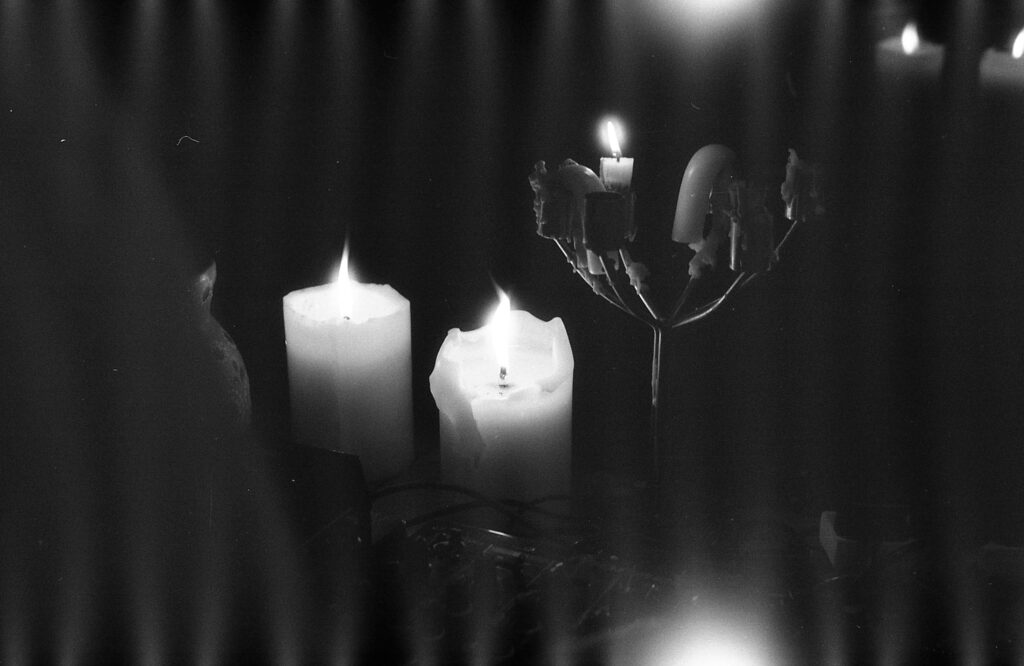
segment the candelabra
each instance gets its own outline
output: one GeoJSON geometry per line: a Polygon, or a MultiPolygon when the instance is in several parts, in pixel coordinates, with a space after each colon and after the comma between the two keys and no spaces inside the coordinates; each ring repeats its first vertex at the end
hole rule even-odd
{"type": "Polygon", "coordinates": [[[724,145],[706,145],[693,155],[682,177],[671,234],[672,241],[693,250],[684,279],[670,298],[653,298],[651,269],[630,254],[638,230],[634,222],[635,193],[631,186],[632,159],[625,178],[612,157],[602,159],[601,176],[570,159],[551,172],[541,160],[530,176],[538,234],[555,242],[577,275],[600,297],[620,311],[650,327],[653,335],[651,370],[650,455],[654,470],[659,470],[662,349],[665,333],[703,320],[722,306],[735,292],[778,263],[780,251],[799,223],[824,212],[818,169],[790,150],[780,193],[788,226],[777,244],[775,222],[767,206],[767,188],[753,186],[741,178],[735,153],[724,145]],[[730,274],[728,280],[717,280],[707,289],[696,289],[727,255],[730,274]]]}

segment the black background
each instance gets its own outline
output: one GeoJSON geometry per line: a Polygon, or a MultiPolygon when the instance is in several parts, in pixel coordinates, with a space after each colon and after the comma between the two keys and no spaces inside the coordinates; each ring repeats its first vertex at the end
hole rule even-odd
{"type": "Polygon", "coordinates": [[[417,452],[425,456],[437,448],[437,415],[426,382],[446,330],[481,326],[495,301],[495,285],[510,291],[516,307],[565,321],[575,356],[574,426],[576,465],[588,469],[638,469],[647,435],[649,332],[591,295],[549,242],[535,236],[528,175],[539,158],[553,165],[568,157],[597,168],[599,121],[612,113],[625,124],[625,153],[635,158],[641,250],[656,268],[674,259],[668,232],[680,178],[693,151],[711,142],[735,148],[748,178],[774,189],[782,182],[788,147],[826,168],[828,213],[819,223],[798,229],[773,272],[754,283],[714,317],[673,334],[666,342],[666,445],[679,496],[706,507],[794,501],[807,516],[842,502],[906,503],[967,543],[1021,542],[1021,282],[1024,71],[1017,88],[987,85],[951,68],[931,79],[906,79],[877,69],[873,46],[917,13],[927,34],[968,62],[978,49],[1000,41],[1014,17],[1011,6],[992,2],[968,11],[940,5],[786,2],[752,3],[730,20],[669,10],[669,2],[478,2],[32,3],[3,0],[0,5],[0,215],[5,229],[0,264],[5,400],[6,535],[19,533],[69,488],[120,484],[125,450],[160,452],[151,474],[171,489],[181,457],[207,454],[186,425],[204,401],[177,318],[166,313],[171,291],[211,255],[220,268],[213,311],[235,340],[249,367],[256,438],[271,446],[288,446],[288,397],[280,299],[286,292],[328,280],[348,235],[359,280],[391,284],[411,301],[417,452]]]}

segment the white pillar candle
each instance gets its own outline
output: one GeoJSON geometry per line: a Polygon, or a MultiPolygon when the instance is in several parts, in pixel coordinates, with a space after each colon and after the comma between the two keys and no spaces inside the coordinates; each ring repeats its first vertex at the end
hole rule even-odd
{"type": "Polygon", "coordinates": [[[564,494],[570,491],[572,380],[574,361],[565,328],[559,317],[545,323],[525,311],[509,311],[507,297],[503,297],[499,312],[488,326],[472,331],[450,330],[440,350],[430,380],[430,388],[439,409],[441,465],[444,481],[475,489],[495,498],[529,500],[555,494],[564,494]]]}
{"type": "Polygon", "coordinates": [[[373,482],[397,475],[408,467],[414,456],[413,445],[409,301],[388,285],[360,284],[348,279],[345,257],[339,282],[293,291],[284,297],[283,305],[294,439],[299,443],[359,456],[367,480],[373,482]]]}

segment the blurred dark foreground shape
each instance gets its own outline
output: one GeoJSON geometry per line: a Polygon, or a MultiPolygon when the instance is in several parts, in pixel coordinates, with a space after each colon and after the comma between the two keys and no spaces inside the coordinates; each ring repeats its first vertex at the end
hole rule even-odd
{"type": "Polygon", "coordinates": [[[0,659],[5,663],[201,661],[288,661],[344,655],[355,651],[364,581],[359,544],[369,541],[359,468],[338,455],[265,445],[236,421],[237,406],[188,299],[190,281],[210,259],[202,237],[183,224],[144,150],[120,127],[116,134],[97,123],[94,133],[61,143],[8,122],[0,139],[0,218],[4,229],[0,253],[0,351],[4,376],[0,419],[0,659]]]}

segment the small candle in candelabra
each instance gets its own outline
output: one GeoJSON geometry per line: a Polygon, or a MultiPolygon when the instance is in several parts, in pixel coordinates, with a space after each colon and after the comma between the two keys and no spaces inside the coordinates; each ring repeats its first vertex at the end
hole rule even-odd
{"type": "Polygon", "coordinates": [[[378,481],[401,473],[413,459],[410,310],[409,302],[388,285],[362,284],[351,279],[348,273],[348,251],[345,247],[337,282],[291,292],[283,298],[283,305],[294,438],[298,443],[358,455],[368,481],[378,481]]]}
{"type": "MultiPolygon", "coordinates": [[[[604,124],[604,142],[611,152],[611,157],[604,157],[600,159],[599,176],[602,183],[607,191],[619,193],[624,196],[631,196],[630,192],[633,174],[634,162],[633,158],[622,157],[621,140],[621,131],[615,121],[607,120],[604,124]]],[[[598,275],[604,274],[604,269],[601,264],[599,255],[592,251],[587,251],[588,269],[591,274],[598,275]]],[[[628,227],[632,224],[628,218],[623,220],[623,227],[628,227]]],[[[631,207],[626,210],[631,211],[631,207]]]]}
{"type": "Polygon", "coordinates": [[[573,358],[566,331],[560,319],[543,322],[525,311],[512,311],[507,297],[502,293],[497,310],[487,326],[473,331],[450,330],[439,351],[429,384],[440,413],[441,467],[444,480],[499,497],[526,501],[549,495],[567,493],[570,485],[572,384],[573,358]]]}
{"type": "Polygon", "coordinates": [[[906,77],[914,79],[925,79],[938,81],[943,64],[944,48],[940,45],[921,39],[915,22],[907,22],[899,37],[891,37],[880,42],[875,49],[876,62],[880,71],[893,76],[900,80],[906,77]]]}

